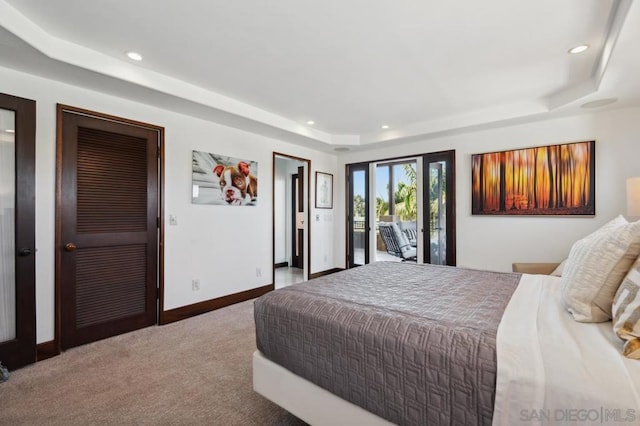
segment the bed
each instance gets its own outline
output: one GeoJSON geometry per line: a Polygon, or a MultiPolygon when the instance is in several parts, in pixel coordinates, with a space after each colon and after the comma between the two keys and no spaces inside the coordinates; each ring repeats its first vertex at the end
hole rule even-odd
{"type": "Polygon", "coordinates": [[[606,417],[628,422],[639,407],[640,363],[620,356],[619,345],[608,324],[579,324],[568,318],[557,297],[560,278],[535,275],[491,272],[441,266],[388,262],[378,262],[272,292],[256,300],[255,312],[257,351],[254,355],[254,390],[311,424],[466,424],[528,424],[546,416],[552,423],[575,414],[572,410],[594,417],[592,410],[600,409],[597,424],[606,417]]]}

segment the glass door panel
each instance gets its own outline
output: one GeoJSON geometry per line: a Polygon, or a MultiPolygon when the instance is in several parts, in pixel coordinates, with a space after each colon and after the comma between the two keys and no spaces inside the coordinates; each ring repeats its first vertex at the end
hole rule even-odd
{"type": "Polygon", "coordinates": [[[15,111],[0,109],[0,342],[16,339],[16,295],[15,264],[16,260],[15,233],[15,111]]]}
{"type": "Polygon", "coordinates": [[[348,217],[349,263],[349,267],[358,266],[369,263],[369,213],[368,190],[369,186],[368,179],[368,165],[350,165],[348,171],[348,217]]]}
{"type": "Polygon", "coordinates": [[[376,164],[375,190],[376,200],[374,229],[376,229],[376,239],[377,243],[375,252],[376,260],[391,261],[402,261],[406,259],[399,256],[393,249],[389,250],[380,234],[379,222],[395,222],[405,238],[396,242],[402,247],[417,250],[417,223],[418,211],[417,160],[412,158],[408,158],[376,164]]]}
{"type": "Polygon", "coordinates": [[[377,164],[375,168],[375,214],[373,228],[376,234],[376,248],[374,252],[374,261],[380,261],[392,259],[394,257],[387,253],[387,247],[380,233],[379,222],[387,222],[391,221],[392,210],[394,206],[393,201],[392,186],[391,182],[392,178],[392,168],[387,164],[377,164]]]}
{"type": "Polygon", "coordinates": [[[430,209],[429,227],[430,255],[430,263],[442,265],[446,265],[446,195],[445,190],[446,166],[446,162],[435,162],[429,164],[429,178],[430,188],[428,201],[430,209]]]}
{"type": "Polygon", "coordinates": [[[455,211],[455,150],[431,154],[423,156],[424,202],[424,232],[424,263],[456,266],[455,211]]]}
{"type": "Polygon", "coordinates": [[[35,215],[35,101],[0,93],[0,362],[10,370],[34,362],[36,357],[35,304],[35,215]]]}

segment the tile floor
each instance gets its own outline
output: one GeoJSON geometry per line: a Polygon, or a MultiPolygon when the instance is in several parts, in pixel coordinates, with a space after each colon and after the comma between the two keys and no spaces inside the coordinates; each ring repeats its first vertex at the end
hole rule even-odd
{"type": "Polygon", "coordinates": [[[303,281],[303,270],[298,268],[288,267],[275,268],[275,287],[276,289],[285,287],[292,284],[298,283],[303,281]]]}
{"type": "MultiPolygon", "coordinates": [[[[370,259],[370,262],[379,261],[387,261],[400,262],[403,260],[400,258],[389,254],[385,251],[376,251],[375,259],[370,259]]],[[[364,264],[364,249],[356,249],[354,255],[356,264],[364,264]]]]}
{"type": "MultiPolygon", "coordinates": [[[[303,280],[303,273],[302,269],[290,267],[275,268],[275,289],[281,288],[304,281],[303,280]]],[[[402,260],[398,257],[394,256],[382,251],[376,251],[376,259],[371,261],[391,261],[398,262],[402,260]]],[[[363,264],[364,261],[364,250],[356,250],[356,260],[363,264]]]]}

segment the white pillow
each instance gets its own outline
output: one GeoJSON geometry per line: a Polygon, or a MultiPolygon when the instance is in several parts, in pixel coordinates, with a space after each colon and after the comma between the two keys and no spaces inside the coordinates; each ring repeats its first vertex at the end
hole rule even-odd
{"type": "Polygon", "coordinates": [[[623,279],[634,261],[640,254],[640,222],[628,223],[623,217],[619,216],[588,236],[578,241],[573,245],[565,266],[562,277],[562,302],[576,321],[585,322],[603,322],[611,319],[611,311],[614,296],[623,279]]]}

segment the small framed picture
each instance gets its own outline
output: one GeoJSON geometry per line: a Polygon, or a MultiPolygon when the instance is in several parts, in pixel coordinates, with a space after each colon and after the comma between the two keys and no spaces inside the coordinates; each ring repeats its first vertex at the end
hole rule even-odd
{"type": "Polygon", "coordinates": [[[332,209],[333,207],[333,175],[328,173],[316,172],[316,185],[315,192],[316,196],[315,200],[315,208],[332,209]]]}

